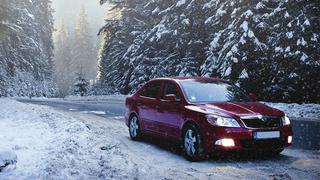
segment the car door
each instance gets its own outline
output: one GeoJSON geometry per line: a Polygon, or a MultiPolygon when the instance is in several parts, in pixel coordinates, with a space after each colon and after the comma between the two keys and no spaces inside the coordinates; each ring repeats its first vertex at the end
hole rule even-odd
{"type": "Polygon", "coordinates": [[[169,136],[174,138],[178,138],[179,136],[179,130],[180,124],[182,120],[181,105],[181,94],[177,86],[174,82],[169,81],[165,81],[162,89],[160,102],[157,114],[157,119],[161,133],[162,134],[167,137],[169,136]],[[165,100],[164,97],[169,94],[174,94],[176,97],[177,101],[175,102],[165,100]]]}
{"type": "Polygon", "coordinates": [[[144,86],[139,95],[139,99],[137,103],[137,107],[141,123],[140,122],[142,130],[146,130],[152,132],[158,132],[158,128],[155,124],[155,120],[157,111],[157,107],[159,103],[159,96],[161,84],[161,81],[153,81],[149,83],[144,86]]]}

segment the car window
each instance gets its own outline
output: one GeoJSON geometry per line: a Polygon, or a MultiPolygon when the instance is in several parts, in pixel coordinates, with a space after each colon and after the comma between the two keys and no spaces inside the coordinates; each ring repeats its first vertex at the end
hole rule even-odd
{"type": "Polygon", "coordinates": [[[169,94],[174,94],[176,96],[177,100],[180,100],[180,96],[177,86],[173,83],[171,82],[167,82],[164,87],[163,90],[162,97],[160,98],[164,99],[165,96],[169,94]]]}
{"type": "Polygon", "coordinates": [[[153,98],[157,98],[158,93],[161,86],[161,82],[159,81],[155,81],[157,82],[152,82],[145,87],[140,94],[140,96],[148,97],[153,98]]]}
{"type": "Polygon", "coordinates": [[[214,102],[248,102],[252,101],[245,93],[245,92],[236,86],[228,83],[215,81],[209,82],[205,81],[193,80],[188,80],[184,81],[181,81],[180,83],[186,95],[186,97],[189,101],[193,103],[214,102]]]}

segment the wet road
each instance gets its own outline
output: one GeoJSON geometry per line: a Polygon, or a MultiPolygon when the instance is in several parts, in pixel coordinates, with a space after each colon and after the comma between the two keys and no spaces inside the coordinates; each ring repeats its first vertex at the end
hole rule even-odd
{"type": "Polygon", "coordinates": [[[43,99],[16,99],[19,101],[25,103],[29,103],[41,105],[45,105],[66,111],[72,111],[84,113],[89,114],[94,114],[105,117],[120,117],[124,116],[125,111],[124,102],[110,101],[72,101],[60,99],[49,99],[51,100],[43,99]]]}

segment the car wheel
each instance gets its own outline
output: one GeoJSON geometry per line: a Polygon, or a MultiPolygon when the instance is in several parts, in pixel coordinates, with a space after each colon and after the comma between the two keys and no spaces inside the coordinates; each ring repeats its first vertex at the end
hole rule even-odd
{"type": "Polygon", "coordinates": [[[203,146],[202,139],[200,135],[199,131],[195,126],[191,125],[190,125],[185,129],[184,133],[183,140],[184,153],[186,158],[191,161],[200,161],[205,159],[205,152],[203,146]]]}
{"type": "Polygon", "coordinates": [[[134,116],[131,116],[129,123],[129,133],[132,140],[139,140],[141,137],[140,124],[138,119],[137,116],[133,115],[134,116]]]}

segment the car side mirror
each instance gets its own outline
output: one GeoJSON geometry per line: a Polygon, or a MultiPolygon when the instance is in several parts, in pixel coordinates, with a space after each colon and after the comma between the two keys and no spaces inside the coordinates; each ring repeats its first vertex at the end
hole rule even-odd
{"type": "Polygon", "coordinates": [[[257,95],[254,93],[249,93],[249,97],[254,101],[257,101],[257,95]]]}
{"type": "Polygon", "coordinates": [[[177,102],[178,101],[175,95],[173,94],[168,94],[164,96],[164,100],[172,102],[177,102]]]}

